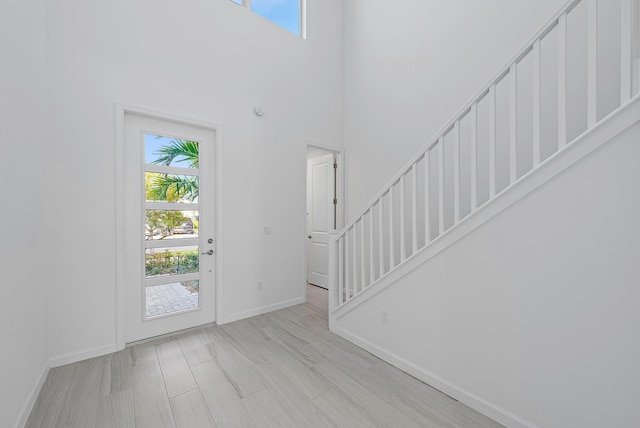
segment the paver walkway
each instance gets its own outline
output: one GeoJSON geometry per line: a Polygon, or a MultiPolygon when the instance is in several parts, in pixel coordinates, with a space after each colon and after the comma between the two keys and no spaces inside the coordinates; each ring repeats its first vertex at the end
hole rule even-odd
{"type": "Polygon", "coordinates": [[[197,308],[199,304],[199,296],[198,292],[192,293],[179,283],[172,283],[149,287],[146,287],[146,316],[151,317],[180,311],[197,308]]]}

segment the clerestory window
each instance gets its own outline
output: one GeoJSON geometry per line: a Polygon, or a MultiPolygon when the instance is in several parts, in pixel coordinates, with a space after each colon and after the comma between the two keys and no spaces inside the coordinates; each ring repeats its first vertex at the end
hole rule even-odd
{"type": "Polygon", "coordinates": [[[296,35],[304,37],[304,0],[230,0],[235,3],[248,8],[253,12],[267,19],[293,33],[296,35]]]}

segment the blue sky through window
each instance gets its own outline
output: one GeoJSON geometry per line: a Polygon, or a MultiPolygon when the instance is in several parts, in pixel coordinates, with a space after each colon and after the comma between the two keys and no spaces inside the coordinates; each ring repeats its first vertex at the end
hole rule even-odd
{"type": "MultiPolygon", "coordinates": [[[[159,155],[156,153],[161,147],[170,145],[176,138],[162,136],[151,134],[145,133],[145,163],[151,163],[158,159],[159,155]]],[[[171,162],[171,166],[175,166],[180,167],[187,168],[189,167],[187,162],[185,162],[184,157],[180,156],[171,162]]]]}
{"type": "Polygon", "coordinates": [[[297,35],[300,35],[300,0],[252,0],[251,5],[251,10],[257,14],[281,26],[291,32],[297,35]]]}

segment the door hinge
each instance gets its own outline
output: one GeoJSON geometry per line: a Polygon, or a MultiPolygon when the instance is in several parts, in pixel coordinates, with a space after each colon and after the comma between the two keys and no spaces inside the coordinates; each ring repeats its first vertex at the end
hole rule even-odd
{"type": "Polygon", "coordinates": [[[337,201],[338,202],[336,198],[333,199],[333,204],[336,205],[337,205],[337,201]]]}
{"type": "Polygon", "coordinates": [[[337,169],[338,165],[337,166],[337,162],[334,162],[333,167],[335,169],[337,169]]]}

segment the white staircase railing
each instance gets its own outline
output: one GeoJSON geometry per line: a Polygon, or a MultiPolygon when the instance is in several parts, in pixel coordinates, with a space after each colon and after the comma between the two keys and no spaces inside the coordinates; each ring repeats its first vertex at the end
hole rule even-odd
{"type": "Polygon", "coordinates": [[[639,0],[572,0],[521,52],[408,163],[356,218],[330,241],[330,312],[344,305],[439,238],[554,154],[562,149],[617,108],[628,103],[639,90],[638,61],[640,42],[638,24],[639,0]]]}

